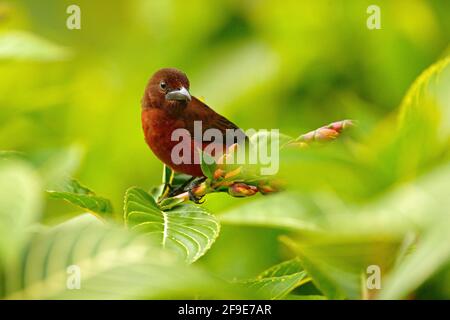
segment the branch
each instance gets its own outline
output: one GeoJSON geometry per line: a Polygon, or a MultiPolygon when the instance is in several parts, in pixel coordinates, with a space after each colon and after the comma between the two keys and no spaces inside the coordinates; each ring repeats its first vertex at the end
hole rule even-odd
{"type": "MultiPolygon", "coordinates": [[[[226,160],[236,152],[238,145],[234,144],[228,149],[227,153],[217,160],[211,173],[206,180],[192,187],[188,190],[170,198],[166,197],[161,197],[160,202],[169,203],[180,203],[203,198],[206,194],[220,192],[226,192],[234,197],[247,197],[252,196],[259,192],[264,195],[274,193],[283,190],[284,183],[276,178],[267,178],[267,176],[262,176],[248,175],[244,166],[226,165],[226,160]]],[[[303,148],[319,144],[327,143],[336,139],[347,129],[354,126],[353,120],[342,120],[324,126],[293,139],[284,145],[284,147],[298,147],[303,148]]]]}

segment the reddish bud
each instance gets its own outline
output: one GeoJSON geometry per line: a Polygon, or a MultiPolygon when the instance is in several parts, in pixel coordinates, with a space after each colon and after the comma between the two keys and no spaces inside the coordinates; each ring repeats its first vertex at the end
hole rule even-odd
{"type": "Polygon", "coordinates": [[[220,169],[215,170],[214,174],[213,175],[214,180],[217,180],[224,176],[225,172],[225,171],[219,168],[220,169]]]}
{"type": "Polygon", "coordinates": [[[320,128],[315,131],[315,141],[321,142],[335,139],[339,134],[340,133],[335,130],[326,128],[320,128]]]}
{"type": "Polygon", "coordinates": [[[193,187],[191,190],[194,195],[198,197],[201,197],[205,195],[207,191],[207,187],[205,182],[202,183],[193,187]]]}
{"type": "Polygon", "coordinates": [[[315,137],[315,131],[310,131],[312,132],[309,132],[300,136],[298,140],[301,142],[309,142],[314,141],[315,137]]]}
{"type": "Polygon", "coordinates": [[[226,173],[224,178],[227,179],[234,177],[240,174],[240,173],[242,169],[242,167],[239,167],[235,169],[227,173],[226,173]]]}
{"type": "Polygon", "coordinates": [[[349,127],[353,125],[353,122],[350,120],[344,120],[340,121],[334,122],[327,126],[327,128],[334,130],[340,133],[340,132],[349,127]]]}
{"type": "Polygon", "coordinates": [[[261,185],[263,186],[258,186],[258,191],[259,189],[260,193],[265,194],[277,192],[279,190],[277,190],[273,187],[269,185],[261,185]]]}
{"type": "Polygon", "coordinates": [[[234,183],[229,187],[228,192],[231,196],[236,197],[245,197],[252,196],[257,193],[258,190],[257,187],[245,184],[246,183],[234,183]]]}
{"type": "Polygon", "coordinates": [[[283,189],[283,185],[281,181],[275,180],[271,180],[269,181],[261,181],[258,186],[258,191],[263,194],[265,195],[266,194],[278,192],[282,190],[283,189]]]}

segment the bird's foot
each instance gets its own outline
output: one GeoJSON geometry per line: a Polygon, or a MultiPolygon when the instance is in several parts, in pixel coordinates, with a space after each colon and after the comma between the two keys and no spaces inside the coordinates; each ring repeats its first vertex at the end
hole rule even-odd
{"type": "Polygon", "coordinates": [[[190,200],[197,204],[201,204],[205,202],[200,200],[204,199],[203,198],[205,194],[201,192],[199,196],[198,190],[200,186],[206,179],[205,177],[200,177],[202,178],[197,178],[190,182],[187,187],[187,190],[189,197],[190,200]],[[193,191],[195,190],[196,192],[193,191]]]}
{"type": "Polygon", "coordinates": [[[191,188],[189,189],[188,190],[189,200],[195,203],[196,204],[202,204],[206,201],[204,200],[202,202],[203,197],[204,199],[204,194],[203,196],[198,196],[194,194],[191,188]]]}
{"type": "Polygon", "coordinates": [[[168,197],[173,197],[178,195],[186,191],[186,187],[195,179],[195,177],[191,177],[191,178],[182,184],[182,185],[175,188],[172,185],[169,194],[168,192],[168,197]]]}

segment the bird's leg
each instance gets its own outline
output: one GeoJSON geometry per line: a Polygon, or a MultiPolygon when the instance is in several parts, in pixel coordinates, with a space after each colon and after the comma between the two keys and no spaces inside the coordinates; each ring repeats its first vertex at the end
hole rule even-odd
{"type": "Polygon", "coordinates": [[[198,186],[206,180],[206,177],[200,177],[200,178],[192,180],[187,187],[187,191],[189,196],[189,200],[194,202],[196,204],[201,204],[205,201],[201,201],[204,196],[205,195],[199,196],[198,196],[193,193],[193,189],[198,186]]]}
{"type": "Polygon", "coordinates": [[[191,189],[190,189],[187,191],[189,196],[189,200],[195,203],[196,204],[202,204],[205,202],[200,200],[202,200],[204,196],[198,196],[194,195],[191,189]]]}
{"type": "Polygon", "coordinates": [[[159,199],[163,199],[169,197],[170,197],[170,195],[173,191],[174,187],[169,183],[164,183],[163,190],[160,196],[159,195],[159,199]]]}
{"type": "Polygon", "coordinates": [[[168,197],[173,197],[184,192],[186,187],[193,181],[194,181],[196,177],[192,177],[182,184],[182,185],[175,189],[171,186],[172,188],[168,194],[168,197]]]}
{"type": "Polygon", "coordinates": [[[167,197],[172,191],[173,193],[173,188],[172,184],[174,177],[175,173],[172,169],[165,165],[164,164],[163,171],[163,183],[164,185],[163,190],[159,198],[159,199],[163,199],[167,197]]]}

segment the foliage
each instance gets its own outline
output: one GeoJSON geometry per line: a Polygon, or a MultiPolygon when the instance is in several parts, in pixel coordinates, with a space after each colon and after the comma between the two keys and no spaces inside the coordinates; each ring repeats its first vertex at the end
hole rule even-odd
{"type": "Polygon", "coordinates": [[[203,255],[211,246],[218,235],[220,227],[214,216],[211,215],[201,208],[190,204],[177,205],[171,210],[164,211],[159,208],[156,202],[148,193],[141,189],[133,187],[126,192],[125,198],[124,219],[128,228],[150,235],[155,235],[164,248],[170,248],[181,253],[185,258],[187,262],[193,262],[203,255]]]}
{"type": "Polygon", "coordinates": [[[265,292],[265,296],[271,299],[281,299],[298,287],[310,280],[307,276],[307,274],[301,266],[299,259],[296,258],[291,260],[283,262],[264,271],[254,279],[248,280],[241,282],[246,286],[254,290],[265,292]]]}
{"type": "Polygon", "coordinates": [[[109,200],[98,196],[91,190],[86,187],[82,186],[79,182],[75,180],[71,180],[66,187],[67,191],[48,191],[51,198],[56,199],[62,199],[89,211],[93,213],[96,213],[102,216],[112,213],[112,206],[109,200]]]}
{"type": "MultiPolygon", "coordinates": [[[[0,217],[0,297],[7,299],[115,299],[166,298],[363,299],[449,298],[450,246],[449,230],[450,132],[450,59],[448,55],[448,2],[412,1],[406,9],[395,1],[381,1],[383,30],[371,31],[365,28],[366,1],[331,6],[325,1],[310,2],[288,1],[281,6],[273,0],[257,4],[232,1],[168,1],[167,6],[155,1],[79,1],[83,13],[82,30],[70,31],[63,26],[64,4],[36,5],[26,0],[0,6],[0,217]],[[193,205],[187,192],[169,198],[167,184],[181,186],[189,177],[172,173],[165,167],[161,186],[160,164],[143,143],[139,119],[139,100],[151,71],[163,66],[176,66],[186,71],[191,81],[191,94],[206,97],[206,103],[244,128],[279,128],[283,134],[266,138],[279,140],[281,165],[277,178],[260,177],[254,167],[230,166],[224,161],[201,163],[207,180],[193,190],[196,196],[204,196],[205,203],[193,205]],[[375,265],[381,268],[381,289],[370,289],[368,267],[375,265]],[[80,289],[70,290],[72,272],[81,269],[80,289]],[[335,119],[357,119],[356,126],[340,135],[350,122],[335,119]]],[[[233,145],[229,155],[240,148],[233,145]]]]}

